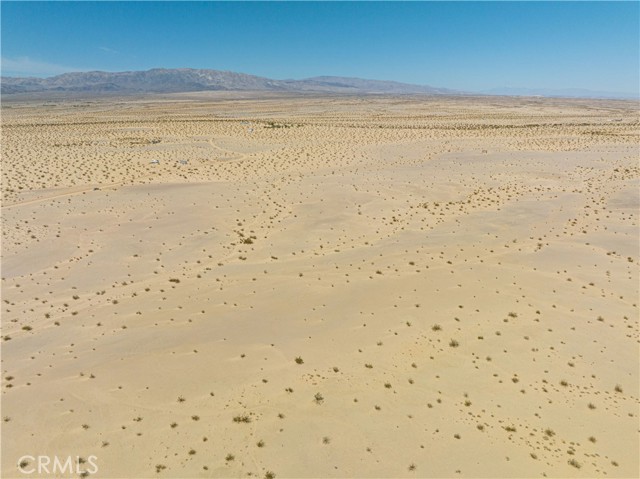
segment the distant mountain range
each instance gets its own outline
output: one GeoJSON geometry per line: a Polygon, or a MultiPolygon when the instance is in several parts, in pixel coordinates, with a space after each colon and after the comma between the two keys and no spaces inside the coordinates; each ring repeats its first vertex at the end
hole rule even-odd
{"type": "Polygon", "coordinates": [[[574,89],[497,88],[480,92],[466,92],[423,85],[418,85],[396,82],[343,77],[321,76],[300,80],[277,80],[241,73],[204,69],[158,69],[143,71],[113,72],[96,71],[67,73],[47,78],[25,77],[0,77],[0,93],[6,94],[52,92],[65,93],[108,94],[169,93],[208,91],[243,91],[331,93],[348,94],[379,94],[402,95],[410,94],[427,95],[488,95],[601,98],[638,99],[638,94],[609,92],[574,89]]]}
{"type": "Polygon", "coordinates": [[[459,93],[453,90],[388,81],[368,80],[352,78],[324,76],[298,80],[277,80],[235,72],[198,69],[153,69],[146,71],[114,72],[103,72],[99,71],[87,72],[67,73],[48,78],[29,78],[2,77],[0,83],[1,93],[6,94],[36,92],[134,93],[167,93],[209,91],[260,91],[283,92],[310,92],[372,94],[419,94],[438,95],[459,93]]]}

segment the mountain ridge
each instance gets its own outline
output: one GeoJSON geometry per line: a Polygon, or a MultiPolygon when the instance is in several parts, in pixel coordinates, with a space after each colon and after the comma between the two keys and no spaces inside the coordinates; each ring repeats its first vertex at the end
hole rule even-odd
{"type": "Polygon", "coordinates": [[[242,73],[218,70],[181,68],[177,69],[154,68],[149,70],[139,71],[111,72],[97,71],[65,73],[47,78],[25,77],[0,77],[0,92],[6,94],[42,92],[133,93],[174,93],[221,90],[226,91],[315,92],[369,94],[418,94],[437,95],[462,93],[452,90],[422,85],[416,85],[392,81],[371,80],[347,77],[322,76],[298,80],[278,80],[242,73]]]}
{"type": "Polygon", "coordinates": [[[502,87],[473,92],[391,81],[335,76],[318,76],[299,80],[291,79],[279,80],[248,74],[221,70],[182,68],[171,69],[163,68],[154,68],[150,70],[114,72],[98,71],[72,72],[45,78],[0,76],[0,93],[7,95],[25,93],[47,93],[124,94],[167,93],[183,93],[209,91],[292,93],[316,93],[364,95],[373,94],[408,95],[447,95],[548,97],[553,98],[638,99],[638,93],[628,93],[597,91],[576,88],[554,89],[502,87]]]}

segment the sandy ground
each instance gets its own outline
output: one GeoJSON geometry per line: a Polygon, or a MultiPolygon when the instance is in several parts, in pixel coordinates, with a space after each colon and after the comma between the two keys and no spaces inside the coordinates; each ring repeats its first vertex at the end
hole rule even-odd
{"type": "Polygon", "coordinates": [[[639,477],[638,241],[640,124],[637,105],[629,102],[491,98],[397,98],[231,97],[225,93],[148,98],[4,102],[2,112],[2,477],[75,477],[79,474],[21,474],[16,463],[27,454],[23,467],[31,471],[40,456],[96,458],[98,478],[275,477],[639,477]]]}

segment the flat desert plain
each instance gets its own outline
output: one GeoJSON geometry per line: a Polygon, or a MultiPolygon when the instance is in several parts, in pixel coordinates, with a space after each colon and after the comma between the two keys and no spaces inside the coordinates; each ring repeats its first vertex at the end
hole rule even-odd
{"type": "MultiPolygon", "coordinates": [[[[208,93],[129,98],[4,100],[2,112],[2,477],[22,477],[42,463],[38,456],[81,459],[78,471],[105,478],[254,477],[258,478],[373,477],[638,477],[639,445],[639,121],[637,103],[624,101],[496,98],[259,96],[208,93]]],[[[35,473],[28,477],[70,477],[70,473],[35,473]]]]}

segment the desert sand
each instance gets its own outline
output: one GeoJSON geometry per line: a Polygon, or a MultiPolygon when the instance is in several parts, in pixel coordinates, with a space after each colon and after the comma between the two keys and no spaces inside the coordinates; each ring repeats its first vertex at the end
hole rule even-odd
{"type": "Polygon", "coordinates": [[[2,477],[26,477],[17,466],[22,456],[95,457],[99,470],[90,477],[121,478],[257,477],[262,478],[359,477],[637,477],[639,473],[638,243],[640,120],[635,102],[530,98],[242,96],[210,92],[134,98],[2,99],[2,477]]]}

